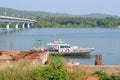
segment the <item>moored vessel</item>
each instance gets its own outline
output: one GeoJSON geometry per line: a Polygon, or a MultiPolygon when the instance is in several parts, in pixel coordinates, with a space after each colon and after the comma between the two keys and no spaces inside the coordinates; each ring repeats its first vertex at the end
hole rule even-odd
{"type": "Polygon", "coordinates": [[[44,48],[39,48],[39,49],[47,51],[49,51],[50,55],[58,55],[71,56],[79,56],[86,55],[90,55],[90,53],[95,49],[93,48],[81,48],[77,46],[72,46],[69,44],[60,39],[59,40],[55,40],[51,43],[47,43],[46,46],[47,44],[47,48],[42,49],[44,48]]]}

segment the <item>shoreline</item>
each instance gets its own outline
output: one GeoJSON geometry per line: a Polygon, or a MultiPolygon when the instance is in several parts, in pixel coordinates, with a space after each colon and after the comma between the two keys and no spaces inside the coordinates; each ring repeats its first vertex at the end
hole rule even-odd
{"type": "MultiPolygon", "coordinates": [[[[43,64],[44,65],[46,61],[47,61],[49,56],[50,56],[48,52],[36,51],[0,51],[0,60],[1,66],[7,63],[7,64],[12,62],[16,61],[20,62],[18,61],[29,61],[27,62],[34,64],[32,65],[36,64],[40,64],[39,65],[43,64]]],[[[95,72],[96,71],[101,71],[105,72],[109,74],[119,74],[120,72],[120,65],[91,65],[81,64],[78,62],[73,62],[65,61],[64,67],[65,65],[66,70],[71,71],[77,70],[80,69],[85,69],[85,71],[91,74],[95,72]]]]}
{"type": "Polygon", "coordinates": [[[77,62],[66,62],[65,65],[66,69],[70,71],[74,71],[75,69],[75,71],[79,69],[85,69],[85,72],[88,72],[90,74],[94,73],[96,71],[102,71],[107,73],[111,75],[112,74],[119,74],[120,72],[120,65],[88,65],[80,64],[77,62]]]}

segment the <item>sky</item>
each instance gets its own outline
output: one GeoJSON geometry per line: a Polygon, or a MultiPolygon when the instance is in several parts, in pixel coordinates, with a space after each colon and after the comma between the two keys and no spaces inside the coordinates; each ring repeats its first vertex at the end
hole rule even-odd
{"type": "Polygon", "coordinates": [[[107,14],[116,15],[120,16],[120,0],[0,0],[0,7],[4,7],[16,9],[26,11],[43,11],[55,13],[66,13],[76,15],[81,15],[93,13],[103,13],[107,14]]]}

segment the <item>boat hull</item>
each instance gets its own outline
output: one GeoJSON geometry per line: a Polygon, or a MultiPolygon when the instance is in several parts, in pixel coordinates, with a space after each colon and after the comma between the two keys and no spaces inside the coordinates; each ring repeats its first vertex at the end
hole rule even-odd
{"type": "Polygon", "coordinates": [[[90,52],[70,52],[66,53],[62,52],[50,52],[50,55],[56,55],[69,56],[89,56],[90,54],[90,52]]]}

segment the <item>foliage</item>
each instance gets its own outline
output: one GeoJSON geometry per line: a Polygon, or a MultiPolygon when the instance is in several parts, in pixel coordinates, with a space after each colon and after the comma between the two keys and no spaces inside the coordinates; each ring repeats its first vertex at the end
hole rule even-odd
{"type": "Polygon", "coordinates": [[[114,75],[110,77],[113,79],[111,80],[120,80],[120,75],[114,75]]]}
{"type": "MultiPolygon", "coordinates": [[[[65,79],[70,80],[86,80],[87,76],[88,77],[85,73],[85,68],[81,67],[80,68],[74,71],[74,69],[73,67],[73,71],[69,71],[69,69],[66,73],[66,77],[68,77],[65,79]]],[[[52,62],[51,66],[52,65],[55,65],[58,66],[65,71],[67,71],[64,69],[66,69],[64,65],[64,61],[62,56],[64,55],[59,54],[61,55],[58,55],[50,56],[50,58],[52,62]],[[54,63],[55,63],[56,64],[54,64],[54,63]]]]}
{"type": "Polygon", "coordinates": [[[106,14],[97,13],[93,13],[86,15],[74,15],[62,13],[53,13],[41,11],[26,11],[18,10],[10,8],[0,7],[0,15],[5,16],[5,15],[8,16],[13,16],[18,17],[29,18],[34,19],[39,16],[46,17],[48,16],[53,17],[61,17],[59,16],[63,17],[61,16],[66,17],[66,16],[69,17],[74,17],[78,16],[85,17],[100,18],[110,17],[119,18],[119,16],[106,14]]]}
{"type": "Polygon", "coordinates": [[[106,73],[102,71],[97,71],[92,74],[95,76],[96,76],[101,80],[120,80],[120,74],[116,75],[115,74],[113,75],[109,75],[106,73]]]}
{"type": "Polygon", "coordinates": [[[70,27],[77,28],[87,28],[85,27],[89,28],[102,27],[107,28],[116,27],[120,25],[120,19],[110,17],[102,18],[92,18],[88,17],[90,18],[78,17],[49,17],[51,16],[44,17],[40,17],[40,16],[36,18],[37,22],[34,26],[35,27],[61,27],[59,28],[63,27],[67,27],[66,28],[70,27]]]}
{"type": "MultiPolygon", "coordinates": [[[[85,16],[80,16],[70,15],[66,14],[58,13],[57,14],[53,13],[38,11],[22,11],[9,8],[6,8],[0,7],[0,15],[17,17],[24,18],[35,19],[37,20],[37,24],[36,22],[32,27],[40,27],[40,28],[44,27],[48,27],[52,28],[50,27],[61,28],[70,28],[68,27],[77,28],[94,28],[98,27],[111,28],[116,27],[120,25],[120,18],[117,16],[108,15],[104,14],[93,14],[89,16],[89,15],[87,16],[83,15],[85,16]],[[93,17],[96,16],[98,17],[93,17]],[[6,15],[5,13],[6,11],[6,15]],[[101,16],[103,17],[100,17],[101,16]]],[[[0,27],[6,26],[5,25],[5,23],[4,22],[0,22],[0,27]]],[[[10,26],[13,27],[16,25],[14,23],[10,23],[10,26]]],[[[20,24],[19,25],[20,27],[20,24]]]]}
{"type": "Polygon", "coordinates": [[[108,74],[100,70],[101,71],[97,71],[92,74],[96,76],[101,80],[113,80],[108,74]]]}
{"type": "Polygon", "coordinates": [[[89,75],[85,74],[84,70],[84,66],[83,69],[81,66],[79,69],[71,71],[66,71],[63,64],[64,64],[63,61],[62,56],[51,56],[50,59],[52,60],[52,64],[50,65],[42,66],[36,65],[32,65],[28,63],[24,62],[14,63],[8,66],[8,63],[7,66],[5,64],[4,67],[0,69],[0,80],[85,80],[90,76],[96,76],[100,79],[98,80],[120,80],[120,75],[109,75],[106,73],[102,71],[97,71],[95,72],[91,75],[89,75]]]}
{"type": "Polygon", "coordinates": [[[63,65],[63,61],[62,60],[61,62],[62,58],[58,56],[54,56],[50,57],[52,58],[52,64],[48,66],[44,67],[40,67],[42,68],[38,67],[34,68],[33,73],[34,71],[34,77],[35,75],[34,79],[37,80],[67,80],[67,73],[64,69],[63,65]]]}
{"type": "Polygon", "coordinates": [[[14,63],[14,64],[7,67],[4,67],[4,68],[0,70],[0,80],[73,80],[82,79],[80,80],[84,79],[82,80],[86,79],[85,77],[86,75],[80,72],[81,73],[77,72],[78,73],[74,72],[68,72],[65,70],[62,56],[51,56],[50,58],[52,62],[50,65],[44,66],[35,65],[31,65],[25,62],[21,63],[14,63]]]}
{"type": "Polygon", "coordinates": [[[4,22],[0,22],[0,28],[6,25],[5,24],[4,22]]]}
{"type": "Polygon", "coordinates": [[[68,76],[69,74],[68,79],[69,80],[78,80],[79,76],[79,74],[75,72],[69,72],[68,76]]]}
{"type": "Polygon", "coordinates": [[[16,63],[7,67],[4,68],[0,70],[0,80],[67,80],[67,76],[68,74],[64,69],[63,65],[60,63],[61,64],[52,63],[51,65],[47,66],[39,66],[35,65],[33,66],[29,64],[24,62],[25,63],[16,63]]]}
{"type": "Polygon", "coordinates": [[[56,16],[56,17],[59,16],[73,16],[71,15],[70,15],[62,13],[59,13],[55,14],[57,13],[52,13],[41,11],[26,11],[18,10],[10,8],[0,7],[0,15],[5,16],[5,15],[8,16],[18,17],[25,18],[35,19],[37,16],[41,16],[45,17],[49,15],[53,17],[56,16]]]}
{"type": "Polygon", "coordinates": [[[30,66],[28,66],[28,63],[16,63],[12,65],[4,68],[0,70],[0,80],[33,80],[32,77],[34,75],[32,75],[30,66]]]}
{"type": "Polygon", "coordinates": [[[34,79],[37,80],[67,80],[67,74],[63,69],[62,70],[60,66],[52,65],[53,66],[48,66],[43,68],[37,67],[39,68],[34,68],[34,72],[33,70],[34,75],[34,79]]]}
{"type": "Polygon", "coordinates": [[[81,71],[81,69],[78,69],[80,70],[70,72],[68,74],[68,80],[86,80],[88,76],[88,75],[83,72],[85,71],[81,71]]]}

